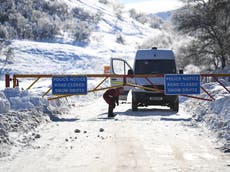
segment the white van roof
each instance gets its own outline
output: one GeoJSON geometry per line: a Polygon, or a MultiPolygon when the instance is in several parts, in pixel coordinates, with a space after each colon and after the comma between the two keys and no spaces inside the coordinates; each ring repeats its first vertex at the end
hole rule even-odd
{"type": "Polygon", "coordinates": [[[167,50],[151,49],[148,49],[144,50],[138,50],[136,53],[135,61],[136,60],[147,60],[152,59],[152,60],[156,59],[160,60],[158,59],[163,59],[174,60],[175,59],[174,54],[172,50],[167,50]]]}

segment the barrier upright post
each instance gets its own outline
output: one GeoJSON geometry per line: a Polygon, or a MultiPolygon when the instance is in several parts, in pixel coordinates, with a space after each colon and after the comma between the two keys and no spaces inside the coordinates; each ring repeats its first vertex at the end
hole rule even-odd
{"type": "Polygon", "coordinates": [[[11,75],[7,74],[5,76],[5,87],[8,88],[10,87],[10,76],[11,75]]]}
{"type": "Polygon", "coordinates": [[[16,76],[14,74],[13,79],[13,88],[16,88],[18,86],[18,82],[16,76]]]}

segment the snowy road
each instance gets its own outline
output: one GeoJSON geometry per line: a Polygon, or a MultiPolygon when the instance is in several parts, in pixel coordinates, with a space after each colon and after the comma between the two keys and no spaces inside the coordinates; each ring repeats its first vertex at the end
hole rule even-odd
{"type": "Polygon", "coordinates": [[[68,172],[85,171],[89,172],[94,171],[102,172],[115,171],[134,171],[141,172],[156,171],[183,172],[188,171],[215,172],[230,171],[230,158],[229,154],[221,153],[206,132],[198,128],[191,125],[189,116],[187,116],[182,112],[176,114],[166,109],[150,109],[144,108],[137,112],[130,111],[130,104],[122,104],[114,110],[118,113],[117,120],[103,119],[106,116],[107,106],[101,99],[87,107],[77,108],[67,118],[73,118],[68,120],[63,118],[61,122],[54,122],[45,126],[41,126],[39,130],[41,137],[34,142],[32,147],[27,147],[20,152],[11,160],[0,160],[0,172],[13,172],[17,171],[24,172],[68,172]],[[79,134],[76,129],[81,130],[79,134]],[[75,121],[74,118],[80,119],[75,121]]]}

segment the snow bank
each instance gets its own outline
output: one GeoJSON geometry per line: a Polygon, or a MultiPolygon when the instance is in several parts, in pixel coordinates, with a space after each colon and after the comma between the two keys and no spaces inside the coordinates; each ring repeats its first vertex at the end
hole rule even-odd
{"type": "Polygon", "coordinates": [[[0,143],[12,144],[16,141],[10,137],[9,138],[9,133],[12,132],[24,133],[28,132],[34,129],[43,121],[45,121],[45,119],[43,115],[38,110],[33,109],[29,110],[24,110],[11,112],[4,114],[0,114],[0,143]]]}
{"type": "Polygon", "coordinates": [[[5,95],[3,92],[0,92],[0,113],[4,113],[9,112],[10,106],[10,104],[5,95]]]}
{"type": "MultiPolygon", "coordinates": [[[[217,134],[218,139],[224,142],[224,147],[228,149],[229,151],[230,145],[230,94],[221,86],[217,83],[215,82],[211,82],[213,83],[209,83],[203,84],[203,86],[215,99],[215,101],[210,102],[206,101],[202,101],[195,99],[184,99],[183,106],[186,107],[185,110],[192,115],[194,122],[198,123],[203,124],[209,129],[213,131],[217,134]]],[[[207,98],[207,97],[206,93],[202,93],[201,96],[207,98]]],[[[229,83],[225,81],[226,82],[222,84],[229,85],[229,83]]],[[[226,88],[230,89],[230,85],[226,88]]]]}
{"type": "Polygon", "coordinates": [[[43,108],[43,106],[48,106],[49,103],[48,102],[46,99],[43,99],[40,97],[32,95],[29,94],[29,92],[24,90],[20,91],[19,88],[8,88],[4,90],[4,93],[6,97],[10,103],[11,109],[14,110],[30,109],[35,108],[43,108]]]}
{"type": "Polygon", "coordinates": [[[23,90],[20,91],[19,88],[8,88],[0,92],[0,148],[1,146],[0,153],[0,158],[10,155],[10,149],[14,146],[18,147],[19,145],[23,146],[24,145],[29,145],[30,141],[35,139],[36,134],[33,133],[35,128],[36,128],[42,123],[49,121],[58,121],[61,119],[56,115],[63,115],[61,114],[67,110],[63,108],[67,108],[68,104],[63,100],[52,101],[50,104],[47,99],[44,99],[39,96],[32,94],[27,91],[23,90]]]}

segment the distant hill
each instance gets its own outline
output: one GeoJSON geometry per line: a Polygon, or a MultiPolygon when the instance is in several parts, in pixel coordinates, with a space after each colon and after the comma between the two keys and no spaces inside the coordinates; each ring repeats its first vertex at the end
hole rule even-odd
{"type": "Polygon", "coordinates": [[[171,10],[173,11],[168,11],[156,13],[154,15],[159,17],[160,18],[165,21],[167,21],[171,19],[172,15],[175,11],[176,10],[171,10]]]}

